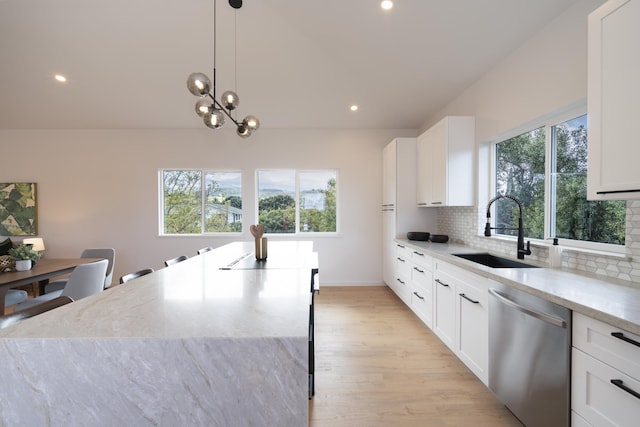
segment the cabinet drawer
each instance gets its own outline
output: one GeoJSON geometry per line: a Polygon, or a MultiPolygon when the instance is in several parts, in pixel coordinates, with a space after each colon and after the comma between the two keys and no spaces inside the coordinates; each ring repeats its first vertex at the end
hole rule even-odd
{"type": "Polygon", "coordinates": [[[421,319],[430,328],[432,324],[432,300],[431,293],[425,292],[424,288],[419,286],[413,288],[411,296],[411,308],[421,319]]]}
{"type": "Polygon", "coordinates": [[[640,337],[592,318],[573,312],[573,346],[582,350],[590,355],[640,381],[640,337]]]}
{"type": "Polygon", "coordinates": [[[640,392],[640,382],[579,350],[574,348],[572,354],[572,410],[581,416],[587,422],[595,426],[636,426],[640,415],[640,398],[632,394],[640,392]],[[621,381],[621,387],[614,385],[611,381],[621,381]],[[625,386],[628,390],[620,388],[625,386]]]}
{"type": "Polygon", "coordinates": [[[416,264],[428,271],[432,271],[432,257],[428,255],[422,251],[415,249],[411,250],[411,260],[416,264]]]}
{"type": "Polygon", "coordinates": [[[571,427],[592,427],[594,426],[589,423],[582,417],[574,411],[572,411],[571,414],[571,427]]]}
{"type": "Polygon", "coordinates": [[[422,266],[418,264],[412,264],[411,267],[411,278],[414,283],[422,287],[431,294],[432,280],[432,272],[426,269],[422,266]]]}
{"type": "Polygon", "coordinates": [[[395,261],[396,265],[396,277],[402,278],[403,281],[409,281],[412,276],[412,265],[407,259],[400,256],[397,256],[395,261]]]}
{"type": "Polygon", "coordinates": [[[400,257],[408,261],[411,257],[411,249],[406,246],[399,243],[396,243],[396,251],[395,249],[396,256],[400,257]]]}

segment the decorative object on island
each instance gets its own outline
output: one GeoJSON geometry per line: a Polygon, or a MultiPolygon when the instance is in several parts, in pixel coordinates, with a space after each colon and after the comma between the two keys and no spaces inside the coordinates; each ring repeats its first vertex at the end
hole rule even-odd
{"type": "Polygon", "coordinates": [[[9,255],[16,260],[15,265],[15,269],[18,271],[25,271],[30,270],[40,257],[39,253],[33,250],[32,246],[28,244],[22,244],[18,246],[9,250],[9,255]]]}
{"type": "MultiPolygon", "coordinates": [[[[259,120],[254,116],[248,115],[241,121],[236,120],[230,113],[236,109],[239,103],[239,97],[234,91],[225,91],[222,95],[220,103],[216,99],[216,44],[217,40],[216,27],[216,0],[214,0],[213,7],[213,28],[214,32],[213,51],[213,85],[206,74],[198,72],[190,74],[187,80],[187,88],[192,94],[201,98],[200,100],[196,102],[195,109],[197,114],[202,117],[206,126],[214,130],[219,128],[225,123],[225,114],[237,127],[236,133],[241,137],[246,138],[250,136],[252,132],[258,129],[260,125],[259,120]],[[206,99],[207,95],[211,100],[206,99]]],[[[235,9],[239,9],[242,5],[242,1],[236,0],[234,1],[230,0],[228,4],[235,9]]]]}
{"type": "Polygon", "coordinates": [[[257,260],[265,260],[267,257],[267,238],[263,237],[264,231],[264,226],[260,224],[255,225],[250,225],[250,233],[254,236],[255,242],[255,255],[257,260]]]}
{"type": "Polygon", "coordinates": [[[36,183],[0,183],[0,235],[37,235],[36,199],[36,183]]]}

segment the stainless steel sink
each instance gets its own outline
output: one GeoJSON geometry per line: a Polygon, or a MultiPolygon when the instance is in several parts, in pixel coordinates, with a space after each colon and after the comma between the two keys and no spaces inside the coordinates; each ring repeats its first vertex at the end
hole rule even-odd
{"type": "Polygon", "coordinates": [[[452,254],[455,256],[493,268],[537,268],[537,266],[532,265],[493,255],[489,253],[469,253],[467,254],[452,254]]]}

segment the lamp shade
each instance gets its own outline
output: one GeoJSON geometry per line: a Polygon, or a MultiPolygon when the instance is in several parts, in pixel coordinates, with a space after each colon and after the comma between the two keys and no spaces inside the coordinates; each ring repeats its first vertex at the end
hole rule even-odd
{"type": "Polygon", "coordinates": [[[213,111],[208,112],[204,115],[203,119],[206,126],[212,129],[217,129],[223,125],[225,121],[224,115],[221,111],[217,109],[213,109],[213,111]]]}
{"type": "Polygon", "coordinates": [[[193,95],[202,97],[208,94],[211,86],[211,82],[205,74],[201,73],[193,73],[188,76],[187,82],[187,88],[193,95]]]}
{"type": "Polygon", "coordinates": [[[197,114],[201,117],[203,117],[208,113],[212,111],[214,107],[211,103],[211,101],[205,98],[201,98],[203,99],[198,100],[195,105],[195,110],[197,114]]]}
{"type": "Polygon", "coordinates": [[[45,247],[44,242],[42,238],[27,238],[23,239],[22,243],[26,245],[32,245],[32,249],[37,252],[41,252],[45,250],[45,247]]]}
{"type": "Polygon", "coordinates": [[[228,110],[233,110],[238,106],[239,102],[239,98],[237,94],[235,92],[231,91],[225,91],[222,95],[221,99],[223,107],[227,109],[228,110]]]}
{"type": "Polygon", "coordinates": [[[260,123],[257,117],[250,115],[248,116],[247,116],[243,119],[243,123],[246,127],[252,131],[259,129],[260,123]]]}

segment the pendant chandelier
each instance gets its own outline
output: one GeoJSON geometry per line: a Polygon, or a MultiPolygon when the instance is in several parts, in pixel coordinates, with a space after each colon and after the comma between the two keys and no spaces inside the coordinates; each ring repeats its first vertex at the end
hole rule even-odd
{"type": "MultiPolygon", "coordinates": [[[[203,120],[206,126],[214,130],[220,128],[225,122],[225,116],[229,118],[236,126],[236,132],[240,137],[247,138],[260,126],[259,120],[254,116],[250,115],[239,121],[231,115],[232,111],[236,109],[239,103],[239,96],[234,92],[229,90],[224,92],[221,97],[220,102],[216,99],[216,43],[217,39],[216,28],[216,0],[214,0],[213,11],[214,45],[213,43],[213,85],[206,74],[198,72],[190,74],[187,80],[187,88],[192,94],[201,98],[195,105],[195,111],[203,120]]],[[[242,0],[229,0],[230,6],[235,9],[239,9],[242,5],[242,0]]]]}

